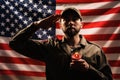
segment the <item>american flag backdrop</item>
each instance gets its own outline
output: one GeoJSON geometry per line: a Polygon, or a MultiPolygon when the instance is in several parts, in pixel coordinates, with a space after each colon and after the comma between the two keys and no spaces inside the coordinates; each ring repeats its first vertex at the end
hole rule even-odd
{"type": "MultiPolygon", "coordinates": [[[[79,33],[82,34],[90,41],[94,42],[98,44],[102,47],[109,62],[112,70],[114,80],[120,80],[120,1],[118,0],[55,0],[5,0],[0,0],[0,80],[46,80],[45,69],[45,63],[40,61],[35,60],[19,54],[10,48],[8,44],[12,36],[14,36],[17,32],[25,27],[34,21],[40,20],[52,14],[59,14],[61,11],[67,7],[74,7],[80,10],[83,17],[83,21],[84,25],[83,29],[79,33]]],[[[55,24],[57,25],[54,25],[50,28],[47,30],[40,29],[33,35],[33,39],[37,40],[50,38],[56,36],[60,38],[63,36],[63,33],[58,25],[58,23],[55,24]]]]}

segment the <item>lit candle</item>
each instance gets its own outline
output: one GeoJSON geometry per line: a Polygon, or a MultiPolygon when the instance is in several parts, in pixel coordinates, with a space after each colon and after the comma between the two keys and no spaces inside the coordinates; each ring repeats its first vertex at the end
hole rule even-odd
{"type": "Polygon", "coordinates": [[[79,54],[81,53],[76,52],[74,53],[73,53],[71,57],[73,58],[71,59],[78,60],[83,56],[79,54]]]}

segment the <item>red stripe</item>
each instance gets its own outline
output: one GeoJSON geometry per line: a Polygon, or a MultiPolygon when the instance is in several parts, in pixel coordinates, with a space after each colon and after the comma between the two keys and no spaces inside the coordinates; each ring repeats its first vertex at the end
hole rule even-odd
{"type": "MultiPolygon", "coordinates": [[[[104,52],[107,54],[116,53],[120,53],[120,47],[103,47],[104,52]]],[[[118,44],[119,44],[119,43],[118,42],[118,44]]]]}
{"type": "Polygon", "coordinates": [[[80,11],[83,17],[84,16],[95,15],[93,16],[98,15],[103,15],[115,13],[120,13],[120,7],[116,7],[118,8],[114,8],[104,9],[90,9],[86,10],[88,9],[82,10],[80,10],[80,11]]]}
{"type": "Polygon", "coordinates": [[[120,40],[120,34],[99,34],[97,35],[84,35],[87,40],[93,41],[106,40],[120,40]]]}
{"type": "MultiPolygon", "coordinates": [[[[90,41],[94,41],[107,40],[120,40],[120,34],[100,34],[96,35],[84,35],[85,38],[90,41]]],[[[56,36],[58,39],[62,39],[63,35],[58,35],[56,36]]]]}
{"type": "Polygon", "coordinates": [[[8,44],[4,44],[6,43],[2,44],[4,43],[0,43],[0,49],[1,49],[5,50],[3,49],[7,50],[11,50],[11,49],[8,44]]]}
{"type": "Polygon", "coordinates": [[[45,75],[46,77],[45,72],[39,72],[27,71],[22,71],[10,70],[0,70],[0,75],[17,75],[30,76],[34,76],[45,77],[45,75]]]}
{"type": "MultiPolygon", "coordinates": [[[[100,28],[104,27],[102,28],[109,27],[119,27],[120,25],[120,20],[114,20],[110,21],[104,21],[94,22],[90,22],[86,23],[88,22],[83,22],[83,29],[92,28],[100,28]]],[[[59,29],[60,28],[59,23],[56,23],[56,28],[59,29]]]]}
{"type": "Polygon", "coordinates": [[[120,60],[109,60],[109,64],[113,67],[120,67],[120,60]]]}
{"type": "MultiPolygon", "coordinates": [[[[87,9],[83,10],[81,9],[80,11],[82,16],[88,16],[93,15],[91,16],[95,15],[93,16],[98,15],[103,15],[115,13],[120,13],[120,7],[116,7],[118,8],[114,8],[102,9],[87,9]]],[[[60,14],[62,10],[56,10],[56,14],[60,14]]]]}
{"type": "Polygon", "coordinates": [[[113,74],[113,78],[116,79],[120,79],[120,74],[113,74]]]}
{"type": "MultiPolygon", "coordinates": [[[[115,0],[56,0],[56,2],[57,4],[63,4],[64,3],[64,4],[70,4],[70,3],[89,3],[89,2],[92,3],[92,2],[106,2],[106,1],[115,1],[115,0]]],[[[117,0],[116,1],[117,1],[117,0]]]]}
{"type": "Polygon", "coordinates": [[[119,28],[120,24],[120,20],[114,20],[110,21],[103,21],[95,22],[83,23],[83,28],[95,28],[98,27],[96,28],[103,27],[117,27],[118,26],[119,28]]]}
{"type": "Polygon", "coordinates": [[[41,61],[36,60],[29,58],[21,58],[11,57],[13,56],[9,57],[4,57],[0,56],[0,63],[10,63],[23,64],[27,64],[38,65],[45,66],[45,63],[41,61]]]}

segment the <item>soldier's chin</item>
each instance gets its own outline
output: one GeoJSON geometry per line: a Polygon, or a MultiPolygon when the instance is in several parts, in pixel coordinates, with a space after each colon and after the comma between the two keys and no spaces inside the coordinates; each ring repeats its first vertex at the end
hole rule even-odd
{"type": "Polygon", "coordinates": [[[70,37],[72,37],[76,35],[76,33],[72,33],[74,32],[66,34],[70,37]]]}
{"type": "Polygon", "coordinates": [[[76,29],[69,29],[64,33],[68,35],[66,36],[72,37],[76,35],[77,33],[78,32],[74,30],[76,29]]]}

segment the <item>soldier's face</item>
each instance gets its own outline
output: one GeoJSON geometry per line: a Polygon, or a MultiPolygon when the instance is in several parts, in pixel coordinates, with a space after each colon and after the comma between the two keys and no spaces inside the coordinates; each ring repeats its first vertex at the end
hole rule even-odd
{"type": "Polygon", "coordinates": [[[77,34],[79,34],[79,32],[82,26],[82,22],[81,22],[80,18],[70,15],[65,18],[61,18],[60,23],[60,25],[62,29],[65,34],[66,35],[70,37],[72,37],[76,35],[77,34]]]}

